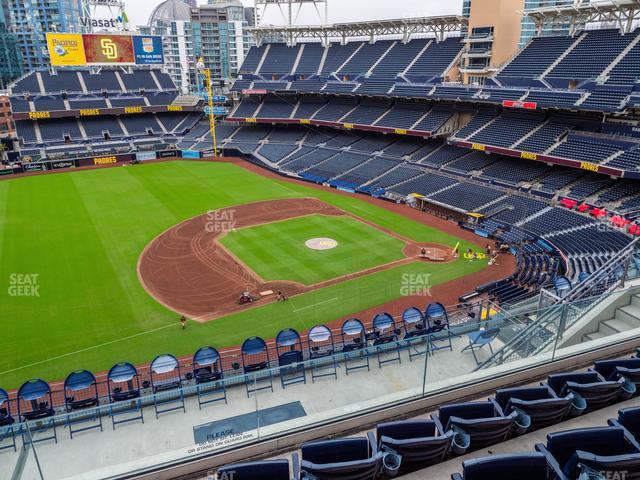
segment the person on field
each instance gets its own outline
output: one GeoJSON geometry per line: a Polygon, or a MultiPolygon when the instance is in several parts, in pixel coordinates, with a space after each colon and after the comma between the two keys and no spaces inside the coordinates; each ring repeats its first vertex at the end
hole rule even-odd
{"type": "Polygon", "coordinates": [[[186,319],[184,315],[183,314],[180,318],[180,322],[181,328],[182,330],[186,329],[187,320],[186,319]]]}
{"type": "Polygon", "coordinates": [[[283,293],[282,291],[278,291],[277,294],[277,300],[278,302],[282,301],[286,301],[289,299],[283,293]]]}

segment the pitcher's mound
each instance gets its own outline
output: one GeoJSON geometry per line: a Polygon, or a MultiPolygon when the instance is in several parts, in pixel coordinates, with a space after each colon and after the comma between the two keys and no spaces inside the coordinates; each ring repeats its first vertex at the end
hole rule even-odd
{"type": "Polygon", "coordinates": [[[332,249],[338,246],[338,242],[333,239],[329,238],[313,238],[305,241],[305,246],[311,249],[318,250],[327,250],[332,249]]]}

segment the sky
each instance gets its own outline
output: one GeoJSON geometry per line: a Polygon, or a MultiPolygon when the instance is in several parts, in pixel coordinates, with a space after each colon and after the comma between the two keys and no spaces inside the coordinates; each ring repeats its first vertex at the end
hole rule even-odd
{"type": "MultiPolygon", "coordinates": [[[[329,12],[329,22],[349,22],[384,19],[391,19],[449,14],[460,14],[462,0],[329,0],[328,8],[329,12]]],[[[151,12],[162,0],[126,0],[126,10],[131,26],[145,25],[151,12]]],[[[297,24],[318,24],[319,20],[312,6],[308,5],[301,12],[297,24]]],[[[277,7],[270,7],[270,13],[265,16],[264,23],[279,24],[284,23],[277,7]]],[[[253,0],[241,0],[247,6],[253,6],[253,0]]],[[[200,0],[199,3],[206,3],[206,0],[200,0]]]]}

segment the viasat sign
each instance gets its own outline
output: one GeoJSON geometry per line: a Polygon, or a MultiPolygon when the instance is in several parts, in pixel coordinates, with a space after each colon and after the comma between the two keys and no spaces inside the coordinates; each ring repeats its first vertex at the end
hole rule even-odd
{"type": "Polygon", "coordinates": [[[114,33],[96,34],[46,33],[47,43],[52,66],[120,65],[162,65],[164,61],[163,44],[160,36],[131,35],[114,33]]]}

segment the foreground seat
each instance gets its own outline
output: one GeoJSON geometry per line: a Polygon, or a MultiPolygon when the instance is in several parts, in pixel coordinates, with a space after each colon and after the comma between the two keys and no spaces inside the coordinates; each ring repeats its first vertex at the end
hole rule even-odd
{"type": "Polygon", "coordinates": [[[217,472],[217,478],[220,480],[290,480],[289,463],[287,460],[272,460],[268,461],[250,462],[229,465],[219,468],[217,472]]]}
{"type": "Polygon", "coordinates": [[[450,448],[453,436],[452,430],[445,434],[434,420],[405,420],[378,424],[376,428],[376,437],[378,441],[378,449],[382,451],[391,450],[397,453],[401,457],[400,474],[437,464],[444,460],[450,448]]]}
{"type": "Polygon", "coordinates": [[[618,411],[618,418],[615,420],[609,420],[609,425],[618,426],[625,428],[638,444],[640,444],[640,407],[628,407],[630,408],[625,408],[618,411]]]}
{"type": "Polygon", "coordinates": [[[640,358],[629,358],[625,359],[618,359],[595,361],[593,370],[600,374],[606,381],[617,381],[623,378],[628,382],[625,388],[633,391],[632,395],[637,395],[640,384],[640,358]],[[629,384],[634,384],[632,388],[629,384]]]}
{"type": "Polygon", "coordinates": [[[432,417],[438,424],[438,428],[442,431],[452,430],[456,433],[462,433],[468,436],[467,445],[460,444],[460,435],[456,436],[453,441],[454,453],[460,454],[504,441],[508,437],[512,430],[519,414],[515,412],[505,416],[498,405],[489,401],[484,402],[472,402],[446,405],[439,408],[438,415],[432,417]]]}
{"type": "Polygon", "coordinates": [[[462,475],[457,473],[452,474],[452,480],[548,480],[551,478],[549,469],[545,456],[540,453],[524,453],[522,454],[516,454],[494,455],[466,461],[462,464],[463,471],[462,475]]]}
{"type": "MultiPolygon", "coordinates": [[[[575,408],[573,412],[574,415],[597,409],[614,403],[625,397],[623,387],[625,382],[623,379],[615,381],[607,381],[597,372],[592,371],[590,372],[583,372],[563,373],[550,375],[547,380],[547,385],[553,390],[555,394],[561,397],[573,393],[584,400],[583,408],[575,408]]],[[[573,404],[578,405],[577,400],[573,404]]]]}
{"type": "MultiPolygon", "coordinates": [[[[315,476],[319,480],[370,480],[378,477],[382,469],[383,453],[377,449],[377,444],[371,431],[367,437],[359,437],[311,442],[303,444],[300,449],[300,457],[297,452],[293,454],[294,478],[305,480],[305,473],[315,476]]],[[[265,476],[260,478],[273,480],[265,476]]]]}
{"type": "Polygon", "coordinates": [[[623,428],[610,426],[580,429],[551,433],[547,435],[547,445],[537,444],[535,449],[544,454],[553,473],[558,480],[575,480],[583,474],[588,475],[594,472],[606,471],[610,478],[635,478],[640,472],[640,450],[631,437],[623,428]]]}
{"type": "Polygon", "coordinates": [[[525,413],[530,418],[531,422],[530,430],[534,430],[558,423],[562,421],[567,417],[573,401],[575,397],[570,393],[563,397],[558,397],[551,388],[545,385],[536,387],[524,387],[506,388],[497,390],[493,400],[497,403],[506,415],[519,410],[525,413]]]}

